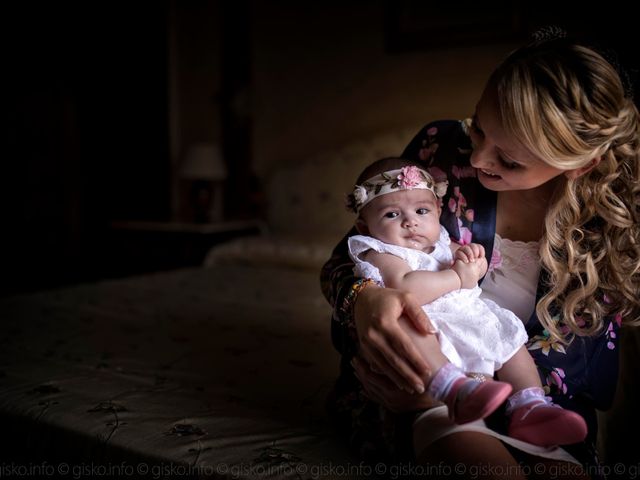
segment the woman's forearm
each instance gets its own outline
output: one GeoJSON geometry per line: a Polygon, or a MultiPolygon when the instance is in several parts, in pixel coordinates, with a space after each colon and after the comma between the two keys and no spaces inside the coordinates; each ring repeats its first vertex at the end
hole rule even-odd
{"type": "Polygon", "coordinates": [[[355,279],[353,272],[353,263],[349,257],[348,253],[347,240],[348,236],[358,232],[352,229],[340,242],[335,248],[330,259],[326,262],[321,271],[320,281],[322,291],[325,297],[334,309],[339,309],[342,305],[343,301],[355,279]]]}

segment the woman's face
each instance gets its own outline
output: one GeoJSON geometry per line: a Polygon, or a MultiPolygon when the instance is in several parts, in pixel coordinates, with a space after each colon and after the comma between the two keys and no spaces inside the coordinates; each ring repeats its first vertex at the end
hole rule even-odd
{"type": "Polygon", "coordinates": [[[529,151],[515,139],[508,136],[502,126],[495,87],[487,86],[477,106],[470,130],[470,136],[473,146],[473,151],[470,159],[471,165],[477,169],[479,181],[488,189],[496,191],[529,190],[540,186],[559,176],[566,171],[548,165],[529,151]]]}

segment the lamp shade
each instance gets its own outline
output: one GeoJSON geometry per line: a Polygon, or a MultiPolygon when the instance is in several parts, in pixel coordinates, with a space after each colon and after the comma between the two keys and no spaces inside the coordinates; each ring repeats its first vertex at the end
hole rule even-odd
{"type": "Polygon", "coordinates": [[[211,143],[200,143],[192,145],[188,148],[185,156],[183,159],[180,170],[180,174],[182,178],[193,180],[221,180],[225,179],[227,175],[227,171],[219,145],[211,143]]]}

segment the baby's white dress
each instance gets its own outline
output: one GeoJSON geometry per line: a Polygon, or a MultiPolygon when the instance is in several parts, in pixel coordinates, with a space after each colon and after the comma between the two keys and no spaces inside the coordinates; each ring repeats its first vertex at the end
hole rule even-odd
{"type": "MultiPolygon", "coordinates": [[[[493,375],[528,339],[522,321],[510,311],[502,308],[493,301],[480,298],[481,289],[477,286],[471,289],[463,289],[446,294],[423,307],[431,322],[437,330],[442,353],[455,365],[465,372],[473,372],[493,375]]],[[[387,244],[369,236],[358,235],[348,238],[349,253],[355,264],[354,271],[357,277],[371,278],[385,286],[378,268],[359,257],[368,250],[391,254],[404,259],[412,270],[442,271],[451,268],[453,257],[450,247],[450,240],[447,231],[441,227],[440,238],[436,243],[432,252],[428,254],[418,250],[387,244]]]]}

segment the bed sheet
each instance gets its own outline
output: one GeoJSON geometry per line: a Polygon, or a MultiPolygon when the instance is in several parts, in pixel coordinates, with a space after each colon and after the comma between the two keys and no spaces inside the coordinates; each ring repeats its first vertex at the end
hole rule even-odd
{"type": "Polygon", "coordinates": [[[324,401],[338,372],[338,356],[330,344],[329,306],[320,294],[318,273],[280,268],[222,265],[211,268],[189,269],[85,285],[0,300],[0,412],[5,428],[3,455],[19,453],[23,460],[54,458],[66,460],[69,468],[116,468],[126,461],[126,468],[146,469],[148,473],[245,478],[342,478],[359,476],[343,443],[337,439],[324,409],[324,401]]]}

